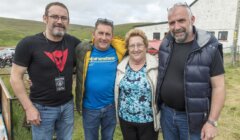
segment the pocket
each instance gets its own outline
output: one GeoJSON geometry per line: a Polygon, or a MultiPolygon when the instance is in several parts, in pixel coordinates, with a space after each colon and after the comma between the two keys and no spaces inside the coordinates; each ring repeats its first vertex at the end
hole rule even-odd
{"type": "Polygon", "coordinates": [[[45,110],[45,106],[35,103],[32,104],[36,107],[37,110],[42,111],[40,110],[45,110]]]}

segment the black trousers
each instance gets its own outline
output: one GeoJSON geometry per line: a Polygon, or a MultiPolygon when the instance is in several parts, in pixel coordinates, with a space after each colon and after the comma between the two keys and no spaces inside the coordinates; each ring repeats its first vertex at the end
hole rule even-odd
{"type": "Polygon", "coordinates": [[[157,133],[154,129],[154,125],[153,122],[145,123],[136,123],[128,122],[120,118],[119,117],[121,130],[122,131],[123,137],[124,140],[158,140],[158,131],[157,133]]]}

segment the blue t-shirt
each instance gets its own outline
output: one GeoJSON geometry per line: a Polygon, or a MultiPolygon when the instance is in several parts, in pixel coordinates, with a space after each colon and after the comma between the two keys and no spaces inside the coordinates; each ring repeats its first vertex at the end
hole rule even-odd
{"type": "Polygon", "coordinates": [[[118,61],[118,57],[117,57],[115,49],[111,47],[110,46],[108,50],[104,51],[98,50],[94,46],[91,54],[86,77],[85,84],[85,95],[83,101],[83,107],[89,109],[100,109],[110,104],[114,104],[114,86],[115,80],[118,61]]]}
{"type": "Polygon", "coordinates": [[[119,102],[119,113],[118,111],[119,117],[120,117],[124,120],[130,122],[139,123],[143,123],[152,122],[153,120],[153,114],[151,102],[152,100],[151,87],[147,79],[146,70],[146,64],[141,70],[137,71],[133,71],[130,67],[129,64],[126,69],[126,73],[122,80],[120,82],[119,89],[120,87],[119,102]]]}

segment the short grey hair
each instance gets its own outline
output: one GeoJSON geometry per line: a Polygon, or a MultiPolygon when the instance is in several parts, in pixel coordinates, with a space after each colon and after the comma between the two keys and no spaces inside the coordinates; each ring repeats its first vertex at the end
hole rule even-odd
{"type": "Polygon", "coordinates": [[[176,3],[171,7],[167,9],[168,13],[168,17],[174,9],[178,7],[182,7],[186,8],[186,9],[188,13],[189,17],[192,17],[193,15],[190,8],[186,2],[185,3],[180,2],[176,3]]]}

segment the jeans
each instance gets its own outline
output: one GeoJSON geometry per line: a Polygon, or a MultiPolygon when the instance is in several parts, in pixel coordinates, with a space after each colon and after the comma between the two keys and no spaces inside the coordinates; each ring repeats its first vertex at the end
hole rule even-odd
{"type": "Polygon", "coordinates": [[[33,140],[52,140],[53,134],[55,131],[57,138],[57,140],[71,140],[72,138],[73,129],[74,123],[74,105],[73,100],[70,101],[62,105],[54,107],[46,106],[35,103],[34,104],[34,105],[38,110],[40,114],[41,121],[39,126],[32,125],[32,134],[33,140]]]}
{"type": "Polygon", "coordinates": [[[202,139],[200,137],[201,132],[197,133],[190,133],[189,131],[188,124],[187,115],[185,111],[178,111],[163,104],[161,107],[161,119],[160,119],[163,136],[164,140],[198,140],[202,139]]]}
{"type": "Polygon", "coordinates": [[[83,108],[83,114],[82,112],[83,119],[83,123],[85,140],[98,140],[99,138],[99,128],[101,125],[101,132],[102,140],[113,140],[113,135],[115,130],[116,124],[116,119],[115,106],[112,104],[101,109],[95,110],[94,110],[83,108]]]}

